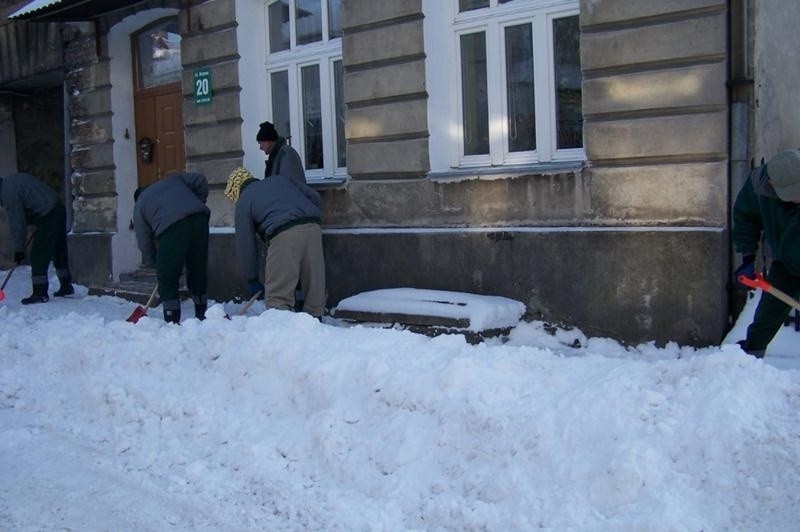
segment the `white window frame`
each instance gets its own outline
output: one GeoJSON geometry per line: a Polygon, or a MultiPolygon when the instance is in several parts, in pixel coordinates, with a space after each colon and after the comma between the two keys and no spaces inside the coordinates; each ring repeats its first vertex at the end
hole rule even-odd
{"type": "Polygon", "coordinates": [[[264,27],[266,34],[265,42],[266,96],[267,119],[272,120],[273,101],[271,75],[276,72],[287,71],[289,90],[289,119],[291,123],[291,145],[300,155],[304,165],[306,160],[305,139],[301,91],[301,68],[317,65],[319,69],[320,85],[320,104],[323,156],[323,169],[305,169],[306,181],[311,182],[346,177],[348,168],[337,166],[338,143],[336,125],[336,110],[334,76],[334,62],[342,60],[341,38],[329,39],[328,19],[328,1],[320,0],[322,7],[322,41],[296,46],[295,0],[289,0],[290,8],[289,18],[290,34],[290,49],[270,54],[269,40],[268,7],[280,0],[266,0],[263,4],[264,27]]]}
{"type": "Polygon", "coordinates": [[[430,123],[444,122],[445,126],[431,128],[431,168],[433,172],[457,168],[473,168],[586,160],[584,148],[557,149],[556,98],[553,35],[553,21],[561,17],[577,16],[579,12],[579,0],[517,0],[504,4],[491,0],[489,7],[458,13],[458,0],[423,0],[423,7],[429,27],[425,30],[427,63],[426,72],[429,83],[429,103],[430,123]],[[510,152],[508,148],[507,94],[505,82],[492,84],[492,80],[506,80],[505,42],[504,33],[506,27],[527,23],[532,25],[533,42],[536,137],[536,150],[523,152],[510,152]],[[490,146],[488,155],[464,155],[462,107],[461,36],[482,31],[486,36],[487,80],[490,146]],[[450,69],[436,68],[441,64],[450,64],[450,69]],[[448,155],[437,158],[436,154],[443,152],[448,155]]]}

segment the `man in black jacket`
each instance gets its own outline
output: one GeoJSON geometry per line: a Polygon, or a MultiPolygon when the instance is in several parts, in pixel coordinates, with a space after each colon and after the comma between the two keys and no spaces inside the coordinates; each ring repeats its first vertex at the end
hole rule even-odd
{"type": "Polygon", "coordinates": [[[53,294],[58,297],[71,295],[75,292],[71,282],[67,244],[66,209],[56,193],[52,188],[26,173],[16,173],[0,179],[0,205],[6,209],[14,243],[14,259],[17,264],[21,264],[25,257],[28,225],[36,225],[31,250],[31,267],[32,295],[21,300],[22,304],[43,303],[49,301],[48,289],[49,285],[47,271],[52,260],[61,287],[53,294]]]}
{"type": "Polygon", "coordinates": [[[135,193],[134,224],[138,246],[141,252],[143,265],[156,268],[159,294],[166,322],[179,323],[181,316],[179,293],[179,280],[185,264],[186,270],[186,284],[191,293],[197,319],[204,320],[207,307],[207,277],[209,210],[206,205],[208,186],[206,178],[200,173],[182,173],[171,175],[146,187],[139,188],[135,193]]]}

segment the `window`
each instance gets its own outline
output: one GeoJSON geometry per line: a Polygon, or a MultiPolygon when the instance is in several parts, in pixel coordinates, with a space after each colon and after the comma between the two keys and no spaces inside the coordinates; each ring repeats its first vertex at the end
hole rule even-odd
{"type": "Polygon", "coordinates": [[[286,137],[303,159],[308,181],[345,175],[346,171],[346,150],[344,120],[343,72],[341,54],[341,0],[274,0],[265,2],[268,50],[266,58],[268,107],[271,113],[271,119],[280,135],[286,137]]]}
{"type": "MultiPolygon", "coordinates": [[[[581,95],[580,38],[578,0],[426,0],[424,6],[426,18],[438,25],[450,26],[451,32],[440,32],[445,36],[439,39],[426,29],[426,53],[430,62],[453,65],[449,74],[443,69],[429,68],[431,122],[441,120],[451,125],[441,131],[438,143],[448,154],[448,167],[494,166],[583,159],[583,125],[581,95]],[[456,95],[451,104],[447,105],[448,95],[456,95]],[[449,44],[440,39],[451,39],[449,44]]],[[[432,170],[443,169],[441,164],[437,166],[432,157],[432,170]]]]}
{"type": "Polygon", "coordinates": [[[159,21],[138,32],[134,37],[135,49],[137,82],[139,90],[172,83],[180,82],[182,69],[181,58],[181,38],[178,27],[178,17],[171,17],[159,21]]]}

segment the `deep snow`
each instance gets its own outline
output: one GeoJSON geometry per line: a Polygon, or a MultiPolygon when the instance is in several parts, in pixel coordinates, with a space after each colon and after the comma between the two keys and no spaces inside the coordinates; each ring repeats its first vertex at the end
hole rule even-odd
{"type": "Polygon", "coordinates": [[[88,296],[81,286],[76,297],[23,308],[19,302],[29,291],[29,268],[18,268],[5,290],[7,299],[0,303],[0,530],[223,530],[429,530],[800,531],[800,334],[785,326],[762,362],[743,354],[733,342],[741,338],[755,306],[753,299],[722,346],[703,349],[647,344],[629,349],[610,339],[588,338],[577,330],[551,330],[540,322],[518,324],[505,344],[496,339],[473,347],[459,335],[430,338],[406,331],[316,322],[307,315],[265,310],[259,302],[244,317],[222,318],[238,308],[232,303],[212,305],[204,323],[191,319],[191,304],[186,303],[182,326],[164,325],[159,307],[135,325],[125,321],[136,305],[116,298],[88,296]]]}

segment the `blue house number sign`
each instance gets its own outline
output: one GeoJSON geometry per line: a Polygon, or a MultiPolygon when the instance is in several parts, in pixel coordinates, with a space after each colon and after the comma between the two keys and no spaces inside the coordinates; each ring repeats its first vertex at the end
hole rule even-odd
{"type": "Polygon", "coordinates": [[[212,103],[211,73],[208,68],[194,70],[193,76],[194,90],[195,104],[199,105],[212,103]]]}

